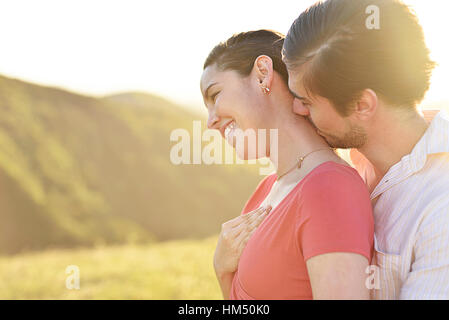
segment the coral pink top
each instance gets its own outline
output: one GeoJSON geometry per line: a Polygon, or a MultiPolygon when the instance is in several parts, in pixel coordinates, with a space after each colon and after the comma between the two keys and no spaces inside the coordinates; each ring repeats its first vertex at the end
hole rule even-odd
{"type": "MultiPolygon", "coordinates": [[[[366,186],[355,169],[335,162],[327,162],[318,166],[299,182],[281,202],[269,214],[256,230],[248,242],[241,256],[237,270],[234,275],[229,299],[285,300],[290,299],[313,299],[306,263],[309,258],[322,254],[333,252],[350,252],[362,255],[371,261],[373,242],[374,225],[369,194],[366,186]]],[[[276,180],[276,174],[264,178],[243,209],[242,215],[259,207],[268,194],[276,180]]]]}

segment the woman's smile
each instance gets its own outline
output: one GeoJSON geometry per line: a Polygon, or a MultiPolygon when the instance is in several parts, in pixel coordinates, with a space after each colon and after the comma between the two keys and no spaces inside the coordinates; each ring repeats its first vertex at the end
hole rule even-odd
{"type": "Polygon", "coordinates": [[[224,131],[224,137],[230,145],[233,145],[233,139],[235,135],[235,130],[237,127],[235,120],[232,120],[225,126],[224,131]]]}

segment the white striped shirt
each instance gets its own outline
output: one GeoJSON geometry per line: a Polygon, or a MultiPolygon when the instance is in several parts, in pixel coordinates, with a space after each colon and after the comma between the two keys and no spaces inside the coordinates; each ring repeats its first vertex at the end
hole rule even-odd
{"type": "MultiPolygon", "coordinates": [[[[373,262],[379,266],[380,289],[372,290],[372,298],[379,299],[449,299],[449,116],[441,111],[433,120],[424,135],[411,152],[390,168],[388,172],[375,187],[371,194],[371,200],[379,197],[374,206],[375,236],[374,243],[375,249],[373,262]]],[[[367,175],[360,171],[362,177],[367,175]]]]}

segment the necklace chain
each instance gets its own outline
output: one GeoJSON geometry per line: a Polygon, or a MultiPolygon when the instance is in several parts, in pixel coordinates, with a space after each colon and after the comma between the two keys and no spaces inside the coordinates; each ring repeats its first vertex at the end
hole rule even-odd
{"type": "Polygon", "coordinates": [[[298,161],[293,167],[283,174],[279,176],[278,175],[277,181],[278,181],[283,177],[295,169],[300,169],[305,158],[311,154],[320,151],[328,150],[331,148],[322,148],[324,149],[320,149],[312,151],[303,156],[300,157],[298,161]]]}

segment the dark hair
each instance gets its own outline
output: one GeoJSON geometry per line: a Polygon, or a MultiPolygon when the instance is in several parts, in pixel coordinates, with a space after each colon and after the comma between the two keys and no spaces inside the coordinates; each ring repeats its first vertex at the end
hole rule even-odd
{"type": "Polygon", "coordinates": [[[415,15],[408,6],[397,0],[328,0],[317,3],[305,11],[295,20],[288,33],[284,42],[283,57],[288,69],[305,65],[303,83],[307,91],[329,99],[341,115],[346,116],[351,113],[351,105],[364,89],[372,89],[385,102],[398,107],[415,107],[423,98],[429,87],[430,77],[435,64],[429,57],[429,51],[425,43],[423,31],[415,15]],[[367,28],[367,20],[370,15],[366,9],[373,4],[379,8],[380,24],[378,29],[367,28]]]}
{"type": "Polygon", "coordinates": [[[265,55],[271,58],[273,62],[273,69],[280,74],[283,79],[288,83],[288,75],[286,67],[282,60],[282,49],[285,36],[283,34],[269,30],[259,30],[255,31],[243,32],[234,35],[226,41],[219,44],[211,51],[204,64],[203,69],[216,63],[220,70],[233,70],[245,77],[249,75],[253,68],[256,58],[261,55],[265,55]]]}

